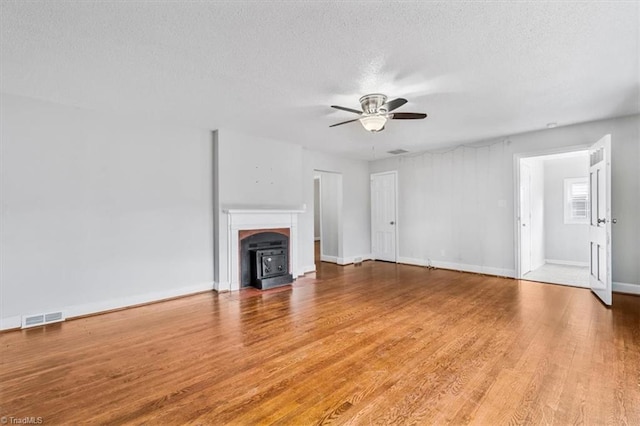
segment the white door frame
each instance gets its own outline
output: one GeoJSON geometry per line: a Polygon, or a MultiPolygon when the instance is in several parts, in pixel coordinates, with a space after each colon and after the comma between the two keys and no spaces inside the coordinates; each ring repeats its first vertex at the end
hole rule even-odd
{"type": "Polygon", "coordinates": [[[521,221],[519,216],[521,207],[520,192],[520,167],[521,159],[549,155],[580,151],[587,151],[591,146],[591,144],[585,144],[554,148],[544,149],[540,150],[514,154],[514,201],[514,237],[515,268],[516,274],[516,279],[522,279],[521,262],[521,221]]]}
{"type": "MultiPolygon", "coordinates": [[[[314,199],[315,197],[315,181],[318,180],[318,213],[319,217],[318,219],[319,223],[320,241],[320,257],[322,257],[323,232],[322,209],[322,174],[315,174],[317,171],[314,170],[314,199]]],[[[314,233],[313,239],[314,255],[314,265],[315,263],[315,231],[314,233]]],[[[315,207],[314,209],[314,215],[315,213],[315,207]]],[[[315,216],[314,219],[315,222],[315,216]]]]}
{"type": "MultiPolygon", "coordinates": [[[[389,174],[394,174],[394,182],[395,224],[394,228],[395,252],[394,254],[395,258],[395,263],[398,263],[399,257],[399,236],[398,227],[399,223],[398,198],[398,173],[396,169],[391,171],[379,172],[370,174],[370,183],[374,178],[374,176],[379,176],[389,174]]],[[[376,260],[373,254],[373,245],[374,225],[371,219],[371,227],[370,231],[371,241],[371,250],[372,258],[376,260]]],[[[371,203],[370,208],[370,215],[372,215],[373,210],[373,206],[371,203]]],[[[370,188],[370,197],[371,195],[371,186],[370,188]]]]}
{"type": "Polygon", "coordinates": [[[525,163],[524,164],[521,158],[520,165],[520,200],[520,208],[518,218],[520,222],[519,232],[521,241],[519,246],[521,251],[520,252],[519,262],[520,266],[520,273],[523,274],[530,272],[533,265],[532,258],[532,237],[533,239],[531,213],[532,208],[531,201],[531,185],[531,172],[532,174],[531,166],[525,163]],[[523,169],[528,171],[528,182],[522,182],[522,177],[523,169]],[[525,237],[528,232],[528,238],[529,246],[527,250],[525,238],[523,236],[523,232],[525,237]],[[523,268],[523,263],[527,264],[528,268],[523,268]],[[529,258],[527,262],[526,256],[527,252],[529,258]],[[528,195],[528,200],[523,196],[524,195],[528,195]],[[522,208],[524,203],[525,209],[522,208]]]}

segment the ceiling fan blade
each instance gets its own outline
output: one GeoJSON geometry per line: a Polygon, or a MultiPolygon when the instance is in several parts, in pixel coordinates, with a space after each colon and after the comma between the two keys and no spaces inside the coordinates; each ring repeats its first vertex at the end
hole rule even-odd
{"type": "Polygon", "coordinates": [[[381,106],[380,105],[380,109],[384,109],[388,112],[390,112],[407,103],[408,102],[406,99],[402,98],[398,98],[387,102],[381,106]]]}
{"type": "Polygon", "coordinates": [[[362,113],[362,111],[360,111],[353,109],[345,107],[333,105],[330,107],[337,109],[349,112],[355,113],[359,115],[363,114],[362,113]]]}
{"type": "Polygon", "coordinates": [[[390,114],[390,118],[393,119],[423,119],[427,117],[427,114],[423,113],[393,113],[395,114],[390,114]]]}
{"type": "Polygon", "coordinates": [[[349,123],[360,120],[358,119],[352,119],[354,120],[350,120],[334,124],[329,126],[329,127],[333,127],[349,123]]]}

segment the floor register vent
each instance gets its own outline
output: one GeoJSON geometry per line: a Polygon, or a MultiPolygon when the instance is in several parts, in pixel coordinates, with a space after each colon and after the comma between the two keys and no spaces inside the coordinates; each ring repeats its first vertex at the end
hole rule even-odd
{"type": "Polygon", "coordinates": [[[51,312],[53,313],[48,313],[31,315],[22,317],[22,328],[26,328],[43,325],[64,321],[65,320],[63,312],[51,312]]]}

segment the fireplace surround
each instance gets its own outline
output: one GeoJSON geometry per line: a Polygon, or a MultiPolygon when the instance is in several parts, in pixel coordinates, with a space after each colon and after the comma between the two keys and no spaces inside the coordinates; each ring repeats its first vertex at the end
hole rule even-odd
{"type": "Polygon", "coordinates": [[[226,243],[222,247],[226,248],[225,252],[226,268],[221,274],[217,290],[221,291],[228,290],[234,291],[242,288],[241,259],[241,241],[246,235],[264,232],[288,233],[289,240],[288,245],[288,261],[289,273],[293,279],[301,275],[298,263],[298,215],[305,212],[304,208],[225,208],[221,210],[226,216],[226,243]]]}

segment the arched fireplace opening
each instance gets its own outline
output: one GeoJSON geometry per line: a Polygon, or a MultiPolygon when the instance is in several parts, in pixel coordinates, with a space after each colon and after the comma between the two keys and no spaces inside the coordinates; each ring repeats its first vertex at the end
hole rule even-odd
{"type": "Polygon", "coordinates": [[[289,239],[290,230],[286,228],[279,229],[249,230],[239,230],[240,245],[239,249],[240,265],[240,288],[252,286],[261,289],[266,289],[289,284],[294,280],[290,270],[289,239]]]}

